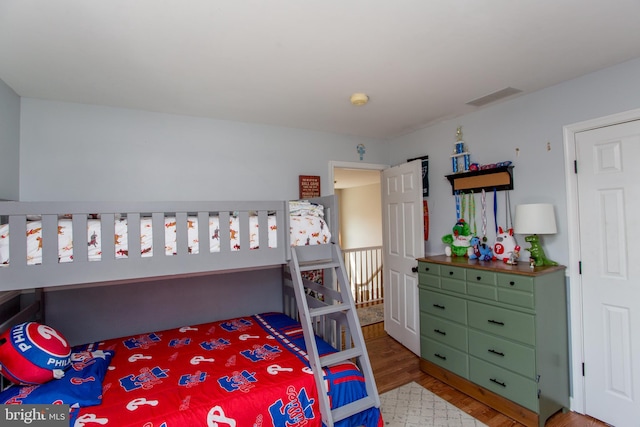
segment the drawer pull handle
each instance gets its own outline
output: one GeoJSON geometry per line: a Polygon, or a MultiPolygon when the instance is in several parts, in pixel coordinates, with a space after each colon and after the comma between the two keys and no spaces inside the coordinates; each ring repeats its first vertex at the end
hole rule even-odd
{"type": "Polygon", "coordinates": [[[444,336],[446,336],[446,332],[441,331],[438,329],[434,329],[434,332],[444,336]]]}
{"type": "Polygon", "coordinates": [[[441,355],[437,353],[435,353],[434,356],[443,360],[447,360],[447,358],[446,357],[441,355]]]}
{"type": "Polygon", "coordinates": [[[449,271],[449,275],[451,276],[455,274],[454,273],[453,271],[449,271]]]}
{"type": "Polygon", "coordinates": [[[510,281],[509,283],[512,287],[513,285],[514,287],[515,283],[514,281],[510,281]]]}
{"type": "Polygon", "coordinates": [[[505,355],[504,353],[496,351],[497,350],[492,349],[488,349],[488,353],[489,352],[499,356],[504,357],[505,355]]]}
{"type": "Polygon", "coordinates": [[[505,325],[504,322],[497,321],[489,319],[488,322],[496,325],[503,326],[505,325]]]}
{"type": "Polygon", "coordinates": [[[437,304],[433,304],[433,307],[443,310],[445,309],[445,306],[444,306],[437,304]]]}
{"type": "Polygon", "coordinates": [[[503,382],[501,382],[493,378],[490,378],[490,381],[501,386],[506,388],[506,384],[503,382]]]}
{"type": "Polygon", "coordinates": [[[480,276],[478,276],[476,277],[477,281],[481,281],[482,279],[482,277],[480,276]]]}
{"type": "Polygon", "coordinates": [[[430,270],[430,268],[429,267],[425,267],[425,272],[431,271],[430,270]]]}

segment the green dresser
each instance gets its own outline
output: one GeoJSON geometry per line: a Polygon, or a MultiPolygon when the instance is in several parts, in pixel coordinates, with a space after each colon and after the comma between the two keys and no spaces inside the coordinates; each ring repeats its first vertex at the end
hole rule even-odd
{"type": "Polygon", "coordinates": [[[569,406],[569,375],[567,307],[564,266],[530,268],[528,264],[508,265],[502,262],[483,262],[453,257],[438,256],[418,259],[420,299],[421,363],[422,369],[526,425],[543,426],[549,416],[569,406]]]}

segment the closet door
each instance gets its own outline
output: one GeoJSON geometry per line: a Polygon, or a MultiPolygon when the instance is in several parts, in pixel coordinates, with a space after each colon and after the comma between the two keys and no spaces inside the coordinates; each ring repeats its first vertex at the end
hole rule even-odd
{"type": "Polygon", "coordinates": [[[576,133],[577,170],[580,226],[581,276],[583,296],[585,397],[585,408],[587,414],[616,426],[636,426],[640,417],[640,261],[640,247],[637,243],[640,227],[638,216],[640,209],[640,170],[637,163],[640,158],[640,120],[617,125],[576,133]]]}
{"type": "Polygon", "coordinates": [[[382,174],[383,236],[383,258],[385,329],[387,333],[416,354],[420,354],[419,309],[417,259],[424,256],[422,190],[422,165],[420,159],[384,170],[382,174]]]}

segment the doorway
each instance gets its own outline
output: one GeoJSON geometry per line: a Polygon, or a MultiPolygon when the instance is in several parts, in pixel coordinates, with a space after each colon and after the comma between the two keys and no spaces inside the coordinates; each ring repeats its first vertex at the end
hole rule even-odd
{"type": "Polygon", "coordinates": [[[384,303],[382,265],[382,213],[380,181],[381,183],[380,171],[386,169],[386,165],[339,162],[332,162],[330,166],[330,176],[333,183],[333,189],[338,201],[339,232],[338,241],[341,246],[354,300],[363,326],[382,322],[384,303]]]}

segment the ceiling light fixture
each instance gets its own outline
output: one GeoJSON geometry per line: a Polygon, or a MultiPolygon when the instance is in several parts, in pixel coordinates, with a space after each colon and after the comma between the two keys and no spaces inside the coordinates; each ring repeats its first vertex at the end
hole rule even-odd
{"type": "Polygon", "coordinates": [[[364,105],[368,102],[369,98],[367,94],[361,93],[355,93],[351,96],[350,100],[352,104],[356,106],[360,106],[364,105]]]}

